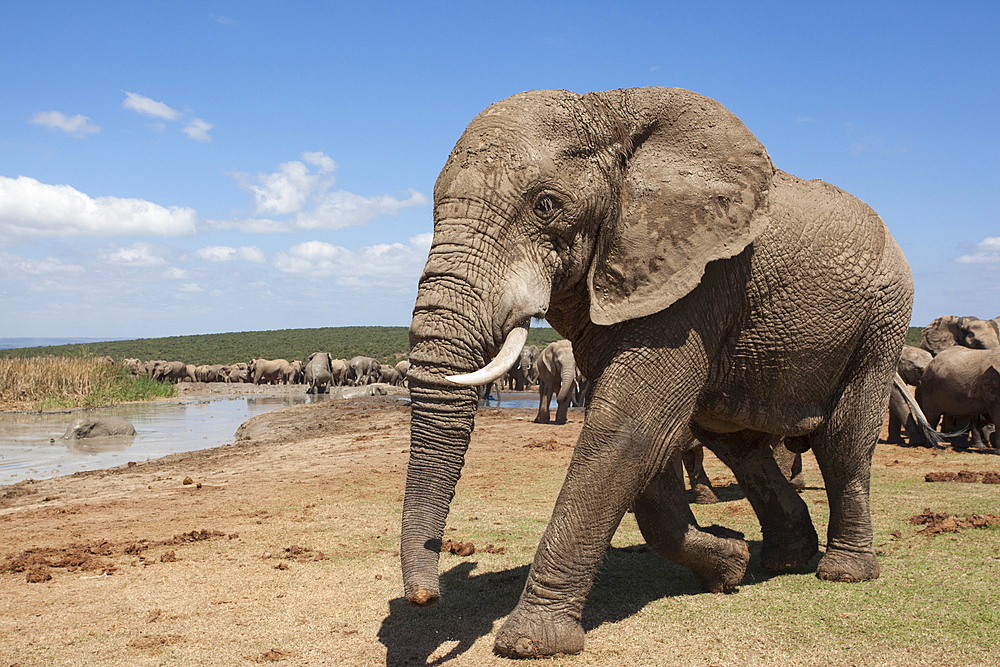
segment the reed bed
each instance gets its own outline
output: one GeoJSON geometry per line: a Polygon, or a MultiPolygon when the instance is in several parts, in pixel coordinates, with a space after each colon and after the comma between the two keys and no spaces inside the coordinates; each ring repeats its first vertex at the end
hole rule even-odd
{"type": "Polygon", "coordinates": [[[45,410],[94,407],[175,395],[176,391],[173,385],[156,382],[146,377],[132,376],[123,365],[104,358],[31,357],[27,358],[0,358],[0,410],[45,410]]]}

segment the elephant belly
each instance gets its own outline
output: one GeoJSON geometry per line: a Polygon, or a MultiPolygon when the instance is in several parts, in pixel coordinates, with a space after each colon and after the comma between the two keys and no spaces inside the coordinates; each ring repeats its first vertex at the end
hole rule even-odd
{"type": "Polygon", "coordinates": [[[692,422],[704,429],[720,434],[731,433],[746,429],[789,437],[805,435],[814,431],[823,423],[828,413],[825,403],[818,400],[794,400],[761,402],[755,403],[731,400],[731,395],[718,395],[714,397],[706,391],[692,416],[692,422]]]}

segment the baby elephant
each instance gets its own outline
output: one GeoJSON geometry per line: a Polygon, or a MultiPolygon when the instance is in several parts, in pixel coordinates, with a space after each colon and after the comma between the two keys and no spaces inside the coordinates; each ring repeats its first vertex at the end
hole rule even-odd
{"type": "Polygon", "coordinates": [[[113,436],[131,436],[137,434],[134,426],[124,419],[117,417],[81,417],[70,424],[62,438],[69,440],[113,436]]]}

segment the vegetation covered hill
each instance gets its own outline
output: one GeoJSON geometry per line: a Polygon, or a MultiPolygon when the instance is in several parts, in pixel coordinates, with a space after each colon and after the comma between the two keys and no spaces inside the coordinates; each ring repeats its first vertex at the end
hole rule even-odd
{"type": "MultiPolygon", "coordinates": [[[[260,358],[306,359],[312,352],[327,351],[335,358],[349,358],[359,355],[371,356],[387,363],[394,363],[408,354],[409,344],[407,327],[364,327],[358,326],[226,333],[102,342],[0,350],[0,357],[35,357],[39,356],[92,357],[110,356],[117,360],[126,358],[176,360],[197,365],[215,363],[228,364],[260,358]]],[[[551,328],[531,328],[529,334],[528,344],[543,346],[562,337],[551,328]]]]}

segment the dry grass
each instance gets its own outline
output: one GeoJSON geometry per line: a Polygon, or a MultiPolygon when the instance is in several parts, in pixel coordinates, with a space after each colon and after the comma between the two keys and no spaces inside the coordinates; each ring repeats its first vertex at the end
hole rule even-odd
{"type": "Polygon", "coordinates": [[[159,396],[171,396],[175,393],[172,386],[153,382],[146,377],[131,377],[122,366],[102,359],[59,357],[33,357],[29,358],[0,358],[0,410],[41,410],[62,408],[93,407],[134,400],[142,400],[159,396]]]}

